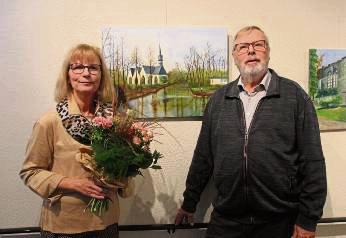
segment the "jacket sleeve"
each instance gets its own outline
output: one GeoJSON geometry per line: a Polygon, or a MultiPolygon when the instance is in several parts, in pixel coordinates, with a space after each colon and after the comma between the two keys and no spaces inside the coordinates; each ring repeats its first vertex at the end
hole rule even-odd
{"type": "Polygon", "coordinates": [[[57,196],[56,191],[58,185],[64,176],[55,173],[50,171],[53,164],[53,139],[54,134],[51,124],[44,121],[39,121],[35,123],[31,137],[27,145],[25,156],[25,160],[19,174],[21,178],[28,187],[41,197],[45,199],[54,199],[54,196],[57,196]]]}
{"type": "Polygon", "coordinates": [[[186,184],[186,188],[183,194],[184,198],[183,202],[182,207],[185,211],[193,213],[196,209],[196,206],[200,199],[200,196],[209,180],[211,176],[213,168],[213,163],[211,147],[211,111],[212,97],[208,103],[204,112],[203,120],[201,130],[199,136],[187,177],[186,184]]]}
{"type": "Polygon", "coordinates": [[[299,180],[301,188],[299,199],[299,211],[296,224],[307,230],[315,231],[318,220],[321,218],[323,211],[323,207],[326,199],[327,187],[325,162],[320,139],[320,133],[317,116],[312,102],[308,96],[304,94],[301,105],[304,105],[298,109],[297,140],[300,155],[299,160],[299,180]]]}

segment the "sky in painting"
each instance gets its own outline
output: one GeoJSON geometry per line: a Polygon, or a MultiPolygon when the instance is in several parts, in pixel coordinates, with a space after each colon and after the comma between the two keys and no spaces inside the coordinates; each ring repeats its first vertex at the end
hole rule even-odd
{"type": "Polygon", "coordinates": [[[118,27],[104,28],[102,34],[104,35],[108,32],[110,33],[115,41],[115,43],[120,45],[121,40],[123,40],[124,46],[124,55],[130,57],[131,53],[136,46],[137,46],[139,55],[142,60],[143,64],[148,65],[147,59],[149,48],[151,48],[153,53],[154,59],[156,64],[159,51],[159,45],[160,45],[163,58],[163,63],[167,71],[169,71],[176,66],[177,62],[182,68],[184,64],[184,57],[188,54],[191,47],[195,47],[200,52],[206,49],[207,43],[211,45],[211,48],[215,51],[219,51],[227,60],[227,29],[225,28],[198,27],[184,28],[150,28],[148,27],[140,28],[118,27]]]}
{"type": "Polygon", "coordinates": [[[346,57],[346,49],[317,49],[317,55],[319,56],[323,55],[322,67],[327,65],[335,62],[343,58],[344,57],[346,57]]]}

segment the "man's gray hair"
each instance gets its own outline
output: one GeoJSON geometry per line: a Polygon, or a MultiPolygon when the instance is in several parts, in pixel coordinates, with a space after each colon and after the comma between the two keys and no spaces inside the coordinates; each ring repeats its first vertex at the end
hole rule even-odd
{"type": "Polygon", "coordinates": [[[266,34],[265,33],[260,27],[252,25],[253,26],[247,26],[239,30],[236,34],[233,41],[233,50],[234,48],[234,44],[239,35],[240,34],[245,32],[249,32],[249,33],[254,30],[257,30],[263,33],[265,38],[266,43],[268,48],[270,48],[269,45],[269,40],[266,34]]]}

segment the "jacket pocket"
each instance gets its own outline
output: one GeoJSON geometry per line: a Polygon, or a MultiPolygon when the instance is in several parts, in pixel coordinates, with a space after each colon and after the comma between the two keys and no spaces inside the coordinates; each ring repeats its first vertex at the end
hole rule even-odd
{"type": "Polygon", "coordinates": [[[214,205],[220,209],[225,209],[224,212],[228,211],[233,210],[241,205],[244,201],[243,185],[241,179],[241,175],[240,177],[238,173],[233,175],[215,175],[214,178],[214,182],[217,193],[216,199],[214,201],[214,205]]]}
{"type": "Polygon", "coordinates": [[[221,175],[216,175],[214,176],[214,180],[215,188],[217,189],[219,197],[221,195],[223,197],[228,194],[231,187],[230,181],[232,180],[232,177],[221,175]]]}

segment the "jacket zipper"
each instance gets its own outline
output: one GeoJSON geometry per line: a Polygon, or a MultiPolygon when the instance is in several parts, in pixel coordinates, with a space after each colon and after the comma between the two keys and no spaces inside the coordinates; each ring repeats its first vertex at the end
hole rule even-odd
{"type": "MultiPolygon", "coordinates": [[[[246,202],[247,204],[249,201],[249,197],[248,178],[248,155],[247,151],[248,147],[248,136],[253,122],[255,118],[255,115],[259,107],[262,102],[264,97],[260,99],[257,105],[251,121],[249,127],[248,131],[246,127],[246,122],[244,106],[242,101],[240,100],[242,108],[243,126],[244,126],[245,136],[245,140],[243,152],[244,156],[244,171],[243,175],[245,187],[244,185],[245,192],[245,196],[246,202]]],[[[254,219],[253,215],[250,210],[250,223],[253,224],[254,224],[254,219]]]]}
{"type": "MultiPolygon", "coordinates": [[[[247,152],[248,136],[248,132],[246,126],[246,122],[244,106],[242,101],[240,100],[241,105],[242,109],[242,116],[243,126],[245,134],[243,152],[244,159],[243,172],[244,187],[245,197],[246,204],[249,205],[248,192],[249,194],[248,184],[248,180],[247,176],[248,170],[248,161],[247,152]]],[[[250,223],[253,224],[253,217],[250,211],[250,223]]]]}

